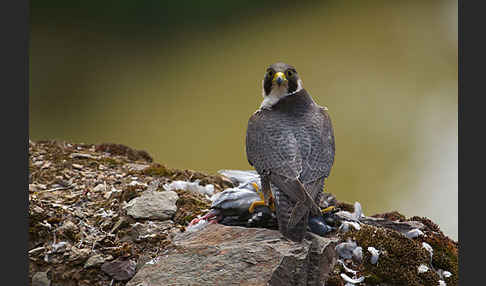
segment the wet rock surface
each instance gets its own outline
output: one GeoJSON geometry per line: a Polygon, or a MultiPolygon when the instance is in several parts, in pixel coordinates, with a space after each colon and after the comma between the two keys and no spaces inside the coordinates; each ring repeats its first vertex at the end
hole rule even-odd
{"type": "Polygon", "coordinates": [[[366,216],[362,215],[360,206],[338,201],[330,195],[320,204],[323,208],[333,204],[340,210],[328,218],[337,229],[323,237],[308,233],[303,243],[297,244],[282,237],[278,231],[262,227],[254,228],[216,224],[203,225],[196,230],[186,231],[190,220],[209,212],[211,204],[208,195],[186,190],[167,190],[163,187],[178,181],[192,182],[216,193],[237,186],[231,180],[220,175],[205,174],[197,171],[173,169],[153,161],[148,153],[117,144],[78,144],[55,141],[29,142],[29,276],[32,285],[138,285],[324,285],[336,285],[343,286],[352,281],[359,285],[444,285],[458,285],[458,242],[451,240],[441,232],[439,227],[427,218],[419,217],[408,218],[396,212],[366,216]],[[352,242],[349,255],[340,256],[335,246],[345,242],[352,242]],[[152,205],[157,200],[164,201],[167,206],[152,205]]]}

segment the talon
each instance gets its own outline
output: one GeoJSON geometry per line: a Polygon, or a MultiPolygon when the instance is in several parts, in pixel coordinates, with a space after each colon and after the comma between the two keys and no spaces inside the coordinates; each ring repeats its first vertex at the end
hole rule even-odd
{"type": "Polygon", "coordinates": [[[257,192],[259,192],[259,188],[257,183],[253,182],[251,183],[257,192]]]}
{"type": "Polygon", "coordinates": [[[335,206],[330,206],[326,208],[321,210],[321,212],[323,215],[333,211],[334,209],[335,211],[335,206]]]}
{"type": "Polygon", "coordinates": [[[256,201],[252,202],[248,210],[250,212],[248,213],[253,213],[256,207],[259,206],[264,206],[265,204],[266,203],[262,200],[260,201],[256,201]]]}
{"type": "Polygon", "coordinates": [[[262,201],[264,201],[264,196],[262,190],[261,192],[258,186],[255,182],[250,183],[252,184],[256,191],[259,195],[262,201]]]}
{"type": "MultiPolygon", "coordinates": [[[[263,193],[258,186],[258,184],[254,182],[251,182],[252,186],[253,186],[263,202],[265,201],[264,195],[263,193]]],[[[275,212],[275,207],[273,195],[272,196],[271,191],[269,195],[268,205],[267,206],[273,211],[271,212],[275,212]]],[[[252,202],[252,204],[249,209],[249,213],[253,213],[255,207],[259,205],[266,205],[264,204],[260,204],[260,202],[254,206],[252,202]]],[[[258,202],[253,202],[256,203],[258,202]]]]}

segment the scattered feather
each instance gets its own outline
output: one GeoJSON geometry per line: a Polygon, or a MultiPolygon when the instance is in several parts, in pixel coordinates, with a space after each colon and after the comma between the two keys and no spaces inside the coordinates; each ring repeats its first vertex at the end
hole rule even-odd
{"type": "Polygon", "coordinates": [[[351,278],[347,275],[345,273],[341,273],[340,276],[347,282],[353,284],[357,284],[363,282],[365,278],[364,277],[364,276],[357,278],[358,279],[351,278]]]}
{"type": "Polygon", "coordinates": [[[358,220],[365,215],[363,213],[362,211],[362,207],[360,203],[359,202],[355,202],[354,205],[354,214],[353,212],[354,217],[358,220]]]}
{"type": "Polygon", "coordinates": [[[343,242],[337,245],[336,245],[335,249],[339,256],[345,259],[351,259],[353,254],[353,250],[357,247],[357,244],[355,242],[349,241],[347,242],[343,242]]]}
{"type": "Polygon", "coordinates": [[[426,265],[422,264],[418,267],[418,273],[421,274],[419,273],[424,273],[428,271],[429,269],[426,265]]]}
{"type": "Polygon", "coordinates": [[[358,274],[356,273],[358,272],[354,270],[347,267],[344,262],[343,260],[339,259],[338,261],[343,267],[345,271],[354,275],[358,274]]]}
{"type": "Polygon", "coordinates": [[[164,183],[163,188],[168,191],[183,190],[190,191],[196,193],[200,193],[207,196],[208,198],[213,195],[214,191],[214,185],[210,184],[206,185],[207,186],[202,186],[199,184],[200,180],[196,180],[193,182],[181,181],[177,180],[179,181],[174,181],[169,184],[165,184],[164,183]]]}
{"type": "Polygon", "coordinates": [[[203,228],[210,223],[209,222],[208,220],[200,219],[196,224],[188,226],[186,229],[186,232],[194,232],[199,230],[203,228]]]}
{"type": "Polygon", "coordinates": [[[405,232],[405,236],[411,239],[421,236],[425,235],[424,234],[421,230],[416,228],[411,230],[406,233],[405,232]]]}
{"type": "Polygon", "coordinates": [[[422,243],[422,247],[426,249],[430,254],[431,258],[433,255],[433,249],[428,243],[424,242],[422,243]]]}
{"type": "Polygon", "coordinates": [[[448,277],[452,276],[451,272],[442,270],[443,269],[438,269],[436,272],[439,276],[441,279],[450,278],[448,277]]]}
{"type": "Polygon", "coordinates": [[[373,247],[368,247],[367,250],[371,253],[370,262],[372,264],[376,264],[378,260],[380,253],[381,252],[373,247]]]}
{"type": "Polygon", "coordinates": [[[160,257],[156,257],[152,259],[149,261],[145,263],[151,265],[158,263],[157,262],[159,261],[160,257]]]}
{"type": "Polygon", "coordinates": [[[260,178],[257,172],[253,170],[243,171],[245,170],[219,170],[218,173],[228,178],[235,183],[240,187],[245,184],[249,182],[256,182],[258,185],[260,182],[260,178]]]}
{"type": "Polygon", "coordinates": [[[68,243],[63,241],[62,242],[56,243],[52,245],[52,249],[51,253],[63,252],[66,248],[68,243]]]}
{"type": "Polygon", "coordinates": [[[341,226],[339,228],[340,231],[345,232],[349,231],[351,225],[354,229],[358,230],[362,229],[361,228],[360,224],[356,222],[350,221],[343,221],[341,224],[341,226]]]}
{"type": "Polygon", "coordinates": [[[353,250],[352,254],[352,257],[353,261],[357,262],[358,264],[361,263],[363,254],[362,249],[362,247],[357,247],[353,250]]]}
{"type": "Polygon", "coordinates": [[[343,221],[338,229],[340,231],[344,233],[348,232],[350,227],[348,226],[350,225],[345,222],[347,221],[343,221]]]}
{"type": "Polygon", "coordinates": [[[140,186],[147,187],[149,186],[145,183],[142,183],[135,180],[134,180],[127,185],[132,186],[140,186]]]}

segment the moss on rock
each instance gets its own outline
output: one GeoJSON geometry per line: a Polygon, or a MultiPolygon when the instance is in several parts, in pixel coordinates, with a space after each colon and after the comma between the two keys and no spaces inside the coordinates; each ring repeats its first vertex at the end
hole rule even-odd
{"type": "Polygon", "coordinates": [[[423,248],[419,242],[408,238],[398,232],[391,230],[367,225],[363,225],[359,231],[353,230],[343,235],[343,239],[352,239],[363,248],[363,263],[364,269],[362,273],[365,277],[369,277],[368,283],[373,284],[374,281],[377,284],[383,282],[390,283],[393,285],[437,285],[439,277],[435,272],[429,271],[419,274],[418,269],[419,265],[423,264],[428,265],[430,261],[429,253],[423,248]],[[373,247],[381,251],[377,265],[370,264],[371,255],[367,250],[368,247],[373,247]]]}

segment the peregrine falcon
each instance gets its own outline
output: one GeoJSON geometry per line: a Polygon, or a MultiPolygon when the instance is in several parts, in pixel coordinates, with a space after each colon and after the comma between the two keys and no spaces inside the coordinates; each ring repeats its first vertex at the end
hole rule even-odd
{"type": "Polygon", "coordinates": [[[323,193],[325,180],[329,175],[334,161],[335,145],[333,130],[330,117],[326,108],[318,105],[303,87],[303,83],[294,67],[284,63],[275,63],[267,68],[263,81],[263,100],[260,107],[249,119],[246,137],[246,150],[248,162],[254,167],[260,176],[262,189],[265,199],[265,203],[269,205],[275,200],[279,230],[286,237],[294,241],[301,242],[307,229],[309,218],[320,216],[320,210],[316,203],[323,193]],[[271,185],[276,187],[271,190],[271,185]]]}

